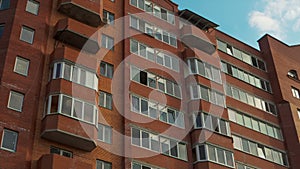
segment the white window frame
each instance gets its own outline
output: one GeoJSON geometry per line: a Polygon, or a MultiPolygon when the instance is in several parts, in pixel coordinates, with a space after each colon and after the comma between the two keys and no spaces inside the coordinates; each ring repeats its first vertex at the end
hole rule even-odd
{"type": "Polygon", "coordinates": [[[97,140],[101,141],[102,142],[109,143],[107,144],[112,144],[112,127],[110,126],[105,125],[100,123],[98,123],[98,132],[97,140]],[[99,138],[99,132],[102,132],[102,137],[104,138],[99,138]],[[100,131],[100,127],[99,126],[101,126],[102,130],[103,131],[100,131]],[[106,139],[107,138],[109,139],[106,139]]]}
{"type": "Polygon", "coordinates": [[[23,107],[24,105],[24,101],[25,95],[21,93],[14,91],[11,90],[9,94],[9,97],[7,107],[10,109],[20,112],[22,112],[23,107]],[[11,107],[10,108],[10,103],[12,95],[12,94],[16,94],[17,96],[21,96],[22,97],[22,101],[20,107],[22,108],[19,109],[11,107]]]}
{"type": "Polygon", "coordinates": [[[24,42],[31,44],[33,44],[35,35],[35,29],[31,28],[27,26],[23,25],[21,28],[20,37],[19,39],[24,42]],[[32,34],[29,40],[25,39],[23,39],[23,31],[25,31],[25,30],[31,33],[32,34]]]}
{"type": "Polygon", "coordinates": [[[40,3],[38,1],[32,0],[27,0],[27,2],[25,10],[26,11],[32,14],[37,15],[38,15],[39,11],[40,3]],[[30,4],[28,3],[32,3],[32,5],[37,5],[34,7],[38,6],[36,7],[38,8],[34,9],[36,11],[30,11],[29,6],[30,4]]]}
{"type": "Polygon", "coordinates": [[[100,105],[100,100],[101,98],[99,98],[99,107],[100,106],[107,109],[112,110],[113,108],[113,99],[112,94],[108,93],[104,91],[99,91],[99,97],[101,97],[100,94],[101,93],[103,93],[104,98],[103,99],[103,105],[100,105]],[[111,97],[111,105],[110,103],[111,107],[108,107],[107,99],[108,95],[111,97]]]}
{"type": "Polygon", "coordinates": [[[1,149],[12,152],[16,152],[17,150],[18,137],[19,133],[15,131],[7,129],[3,129],[1,143],[1,149]],[[15,148],[11,149],[4,147],[3,146],[5,134],[5,132],[10,132],[11,134],[15,134],[16,136],[14,139],[14,147],[15,148]]]}
{"type": "Polygon", "coordinates": [[[108,49],[113,51],[114,49],[114,44],[115,46],[114,42],[114,38],[105,34],[102,34],[101,43],[101,47],[108,49]],[[111,44],[109,42],[111,41],[113,46],[108,46],[111,44]]]}
{"type": "Polygon", "coordinates": [[[83,121],[90,124],[97,126],[98,124],[98,111],[97,107],[93,104],[80,100],[64,94],[53,94],[55,95],[50,95],[48,99],[47,115],[54,114],[58,114],[66,116],[83,121]],[[62,112],[62,107],[63,97],[67,97],[71,99],[72,99],[71,108],[71,115],[70,115],[63,113],[62,112]],[[89,106],[93,106],[93,119],[92,121],[88,121],[84,119],[85,115],[85,108],[84,108],[87,103],[89,106]],[[81,106],[82,112],[81,118],[76,117],[76,115],[74,115],[75,107],[75,101],[77,101],[81,103],[82,107],[81,106]],[[52,97],[54,96],[58,96],[58,103],[57,112],[51,112],[52,97]]]}
{"type": "Polygon", "coordinates": [[[28,76],[29,67],[30,63],[30,60],[26,59],[22,57],[17,56],[15,60],[14,71],[16,73],[20,74],[24,76],[28,76]],[[18,71],[17,69],[18,61],[20,61],[26,64],[25,66],[26,68],[25,72],[18,71]]]}

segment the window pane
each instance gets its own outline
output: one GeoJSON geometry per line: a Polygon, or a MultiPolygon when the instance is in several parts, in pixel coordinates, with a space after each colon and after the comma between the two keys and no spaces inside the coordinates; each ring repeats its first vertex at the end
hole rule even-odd
{"type": "Polygon", "coordinates": [[[8,150],[13,151],[15,152],[16,150],[17,141],[18,133],[10,130],[4,129],[3,131],[2,142],[1,147],[8,150]]]}
{"type": "Polygon", "coordinates": [[[11,91],[10,94],[9,99],[8,108],[10,108],[17,111],[21,112],[22,111],[24,96],[23,94],[17,92],[11,91]]]}
{"type": "Polygon", "coordinates": [[[57,95],[55,96],[51,96],[52,99],[51,104],[50,113],[58,113],[58,106],[59,96],[57,95]]]}
{"type": "Polygon", "coordinates": [[[14,69],[14,71],[25,76],[27,76],[28,72],[29,62],[29,60],[19,57],[16,57],[16,61],[14,69]]]}
{"type": "Polygon", "coordinates": [[[141,99],[141,113],[147,115],[148,115],[148,102],[145,100],[141,99]]]}
{"type": "Polygon", "coordinates": [[[206,159],[205,146],[206,145],[201,145],[200,144],[199,149],[200,160],[205,160],[206,159]]]}
{"type": "Polygon", "coordinates": [[[94,115],[94,106],[90,104],[86,103],[84,105],[84,120],[89,122],[93,123],[94,115]]]}
{"type": "Polygon", "coordinates": [[[132,129],[132,144],[140,146],[140,130],[133,128],[132,129]]]}
{"type": "Polygon", "coordinates": [[[33,43],[34,33],[35,31],[32,29],[28,27],[23,26],[21,30],[20,40],[27,42],[31,44],[33,43]]]}
{"type": "Polygon", "coordinates": [[[200,91],[201,89],[200,94],[201,92],[201,98],[204,100],[209,101],[209,93],[208,88],[202,87],[201,85],[200,91]]]}
{"type": "Polygon", "coordinates": [[[227,151],[225,151],[226,159],[226,164],[230,166],[234,166],[233,157],[232,153],[227,151]]]}
{"type": "Polygon", "coordinates": [[[216,159],[215,148],[212,146],[208,145],[208,146],[209,160],[216,161],[216,159]]]}
{"type": "Polygon", "coordinates": [[[139,103],[139,98],[134,96],[132,96],[132,103],[131,101],[132,105],[132,111],[139,112],[140,112],[139,103]]]}
{"type": "Polygon", "coordinates": [[[39,6],[39,2],[37,2],[33,0],[28,0],[27,3],[26,7],[26,11],[36,15],[38,14],[39,6]]]}
{"type": "Polygon", "coordinates": [[[62,98],[62,107],[61,112],[62,114],[71,115],[72,105],[72,98],[68,97],[63,95],[62,98]]]}
{"type": "Polygon", "coordinates": [[[150,148],[149,145],[149,133],[143,132],[142,133],[142,147],[149,148],[150,148]]]}
{"type": "Polygon", "coordinates": [[[225,164],[225,161],[224,150],[217,148],[217,152],[218,160],[219,163],[225,164]]]}
{"type": "Polygon", "coordinates": [[[107,126],[105,126],[105,133],[104,138],[104,142],[109,143],[111,143],[111,138],[112,132],[111,127],[107,126]]]}
{"type": "Polygon", "coordinates": [[[75,100],[74,101],[74,109],[73,116],[76,117],[80,119],[82,119],[83,107],[83,103],[81,101],[75,100]]]}

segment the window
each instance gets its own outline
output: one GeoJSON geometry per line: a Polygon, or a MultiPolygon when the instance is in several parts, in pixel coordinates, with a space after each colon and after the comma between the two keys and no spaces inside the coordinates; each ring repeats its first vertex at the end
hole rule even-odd
{"type": "Polygon", "coordinates": [[[189,59],[188,61],[188,65],[190,69],[190,74],[198,74],[207,78],[215,82],[220,83],[221,83],[221,77],[220,70],[217,68],[207,63],[201,61],[197,59],[189,59]]]}
{"type": "Polygon", "coordinates": [[[20,40],[31,44],[33,43],[35,30],[26,26],[22,26],[21,30],[20,39],[20,40]]]}
{"type": "Polygon", "coordinates": [[[287,77],[290,77],[294,79],[298,80],[298,78],[297,71],[295,70],[290,70],[287,75],[289,76],[287,77]]]}
{"type": "Polygon", "coordinates": [[[106,77],[111,78],[113,77],[114,68],[113,65],[110,64],[102,61],[100,64],[100,73],[101,75],[106,77]]]}
{"type": "Polygon", "coordinates": [[[282,140],[283,138],[281,133],[281,129],[273,125],[261,120],[259,120],[246,114],[228,107],[229,119],[231,121],[236,122],[236,123],[251,129],[261,133],[277,139],[282,140]]]}
{"type": "Polygon", "coordinates": [[[142,19],[140,19],[132,15],[130,17],[130,25],[131,27],[140,31],[153,37],[158,40],[168,44],[174,47],[177,47],[177,37],[173,34],[154,25],[150,23],[146,22],[142,19]]]}
{"type": "Polygon", "coordinates": [[[159,152],[166,155],[184,160],[187,160],[187,148],[185,143],[181,142],[155,134],[142,130],[143,129],[132,128],[131,137],[132,138],[131,143],[134,145],[150,150],[154,151],[159,152]]]}
{"type": "Polygon", "coordinates": [[[113,38],[108,36],[104,34],[102,34],[102,38],[101,43],[102,41],[101,45],[102,44],[101,46],[110,50],[114,50],[114,39],[113,38]]]}
{"type": "Polygon", "coordinates": [[[266,100],[262,98],[259,98],[240,89],[229,84],[227,84],[226,89],[226,95],[227,95],[234,98],[234,99],[238,100],[247,104],[255,107],[261,110],[265,111],[274,115],[277,115],[276,108],[275,104],[268,101],[264,101],[266,100]],[[245,97],[246,94],[246,99],[245,97]]]}
{"type": "Polygon", "coordinates": [[[300,99],[300,97],[299,90],[296,88],[292,87],[292,93],[293,97],[294,97],[298,99],[300,99]]]}
{"type": "Polygon", "coordinates": [[[248,64],[261,70],[266,71],[266,66],[265,62],[257,58],[257,57],[240,50],[226,43],[219,40],[217,40],[217,45],[218,49],[240,60],[248,64]]]}
{"type": "Polygon", "coordinates": [[[2,37],[4,32],[4,28],[5,24],[0,24],[0,40],[1,38],[2,37]]]}
{"type": "Polygon", "coordinates": [[[170,69],[175,70],[173,71],[179,72],[179,59],[175,57],[177,56],[172,56],[171,54],[167,54],[161,51],[157,50],[154,49],[150,47],[135,40],[131,39],[130,41],[130,45],[131,53],[133,53],[146,59],[150,61],[155,62],[158,64],[170,69]]]}
{"type": "Polygon", "coordinates": [[[211,89],[201,85],[200,85],[195,84],[190,86],[190,93],[191,99],[202,99],[214,104],[224,107],[225,105],[225,99],[223,94],[211,89]]]}
{"type": "Polygon", "coordinates": [[[8,108],[13,109],[13,110],[21,112],[22,110],[24,98],[24,94],[18,92],[12,91],[10,91],[9,99],[8,104],[8,108]]]}
{"type": "Polygon", "coordinates": [[[80,67],[67,62],[58,62],[53,65],[53,71],[51,76],[53,80],[54,79],[63,78],[63,79],[76,83],[95,90],[98,90],[98,78],[95,73],[91,71],[86,68],[80,67]]]}
{"type": "Polygon", "coordinates": [[[239,169],[258,169],[254,167],[251,167],[247,165],[240,163],[236,163],[236,168],[239,169]]]}
{"type": "Polygon", "coordinates": [[[51,146],[50,149],[50,153],[52,154],[56,154],[70,158],[74,157],[73,156],[73,153],[69,151],[56,147],[51,146]]]}
{"type": "Polygon", "coordinates": [[[132,162],[131,165],[132,166],[131,169],[161,169],[158,167],[154,167],[149,165],[143,164],[136,162],[132,162]]]}
{"type": "Polygon", "coordinates": [[[0,0],[0,10],[4,10],[10,8],[10,0],[0,0]]]}
{"type": "Polygon", "coordinates": [[[297,109],[298,118],[300,119],[300,109],[297,109]]]}
{"type": "Polygon", "coordinates": [[[22,75],[27,76],[28,74],[28,70],[30,61],[24,58],[20,57],[16,57],[14,69],[14,72],[18,73],[22,75]]]}
{"type": "Polygon", "coordinates": [[[28,0],[26,6],[26,11],[35,15],[38,15],[39,7],[39,2],[38,2],[34,0],[28,0]]]}
{"type": "Polygon", "coordinates": [[[112,128],[109,126],[104,125],[99,123],[98,126],[98,140],[102,141],[103,142],[111,144],[112,142],[112,128]]]}
{"type": "Polygon", "coordinates": [[[200,145],[196,145],[193,149],[194,152],[196,152],[195,159],[197,161],[210,161],[221,164],[226,166],[233,167],[234,167],[234,159],[233,154],[232,152],[216,146],[208,144],[202,144],[200,145]]]}
{"type": "Polygon", "coordinates": [[[150,87],[155,89],[159,89],[160,91],[175,97],[177,98],[181,98],[181,86],[176,83],[163,78],[151,73],[144,71],[143,71],[138,68],[134,66],[131,66],[131,73],[130,75],[132,80],[139,83],[150,87]]]}
{"type": "Polygon", "coordinates": [[[149,117],[155,119],[159,119],[159,120],[169,124],[183,128],[185,127],[184,124],[184,113],[180,112],[179,111],[174,109],[167,106],[160,105],[159,103],[152,101],[150,101],[146,99],[135,95],[131,95],[131,109],[132,111],[149,117]]]}
{"type": "Polygon", "coordinates": [[[98,110],[95,105],[66,95],[62,94],[57,94],[59,95],[50,95],[48,99],[47,114],[60,114],[89,123],[90,124],[97,125],[98,115],[98,110]]]}
{"type": "Polygon", "coordinates": [[[113,13],[109,12],[110,11],[103,10],[103,18],[104,22],[106,22],[108,24],[114,24],[114,17],[115,17],[113,13]]]}
{"type": "Polygon", "coordinates": [[[108,109],[112,109],[112,95],[108,93],[101,91],[100,90],[99,97],[99,104],[100,106],[108,109]]]}
{"type": "Polygon", "coordinates": [[[271,87],[269,82],[268,81],[261,78],[255,76],[245,71],[230,64],[223,61],[221,62],[222,66],[222,71],[242,81],[263,90],[271,93],[271,87]],[[225,69],[226,68],[228,69],[225,69]]]}
{"type": "Polygon", "coordinates": [[[175,18],[174,13],[159,6],[155,4],[150,1],[146,0],[130,0],[130,4],[142,10],[146,11],[146,12],[155,16],[161,19],[166,21],[171,24],[175,24],[175,18]]]}
{"type": "Polygon", "coordinates": [[[2,136],[1,149],[7,150],[12,152],[16,152],[17,141],[18,137],[18,133],[14,131],[6,129],[4,129],[3,132],[2,136]]]}
{"type": "Polygon", "coordinates": [[[286,166],[288,165],[286,153],[282,152],[278,150],[273,149],[259,143],[254,142],[244,138],[237,136],[233,136],[234,146],[234,148],[253,155],[257,157],[259,157],[275,163],[286,166]],[[241,142],[243,146],[239,146],[241,142]]]}
{"type": "Polygon", "coordinates": [[[100,160],[96,160],[96,169],[112,169],[112,164],[111,163],[100,160]]]}
{"type": "Polygon", "coordinates": [[[226,121],[218,117],[213,116],[209,114],[200,112],[201,113],[198,113],[194,114],[194,127],[197,128],[205,128],[215,132],[218,133],[230,136],[230,132],[229,123],[226,121]]]}

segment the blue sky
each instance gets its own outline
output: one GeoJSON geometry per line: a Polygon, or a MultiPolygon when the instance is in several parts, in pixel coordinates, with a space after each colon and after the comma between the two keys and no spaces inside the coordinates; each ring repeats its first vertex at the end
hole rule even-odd
{"type": "Polygon", "coordinates": [[[219,25],[218,29],[246,43],[251,46],[258,48],[257,40],[265,34],[267,33],[289,45],[293,45],[300,44],[300,0],[211,0],[207,1],[197,0],[172,0],[179,5],[179,9],[188,9],[214,22],[219,25]]]}

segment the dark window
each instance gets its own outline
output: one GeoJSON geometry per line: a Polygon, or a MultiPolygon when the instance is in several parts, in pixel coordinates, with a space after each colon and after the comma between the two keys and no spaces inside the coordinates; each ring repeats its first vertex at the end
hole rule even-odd
{"type": "Polygon", "coordinates": [[[143,71],[141,71],[140,74],[140,83],[141,83],[145,85],[147,85],[147,73],[143,71]]]}
{"type": "Polygon", "coordinates": [[[10,0],[0,0],[0,10],[8,9],[10,6],[10,0]]]}
{"type": "Polygon", "coordinates": [[[4,30],[4,24],[0,24],[0,39],[2,37],[4,30]]]}

